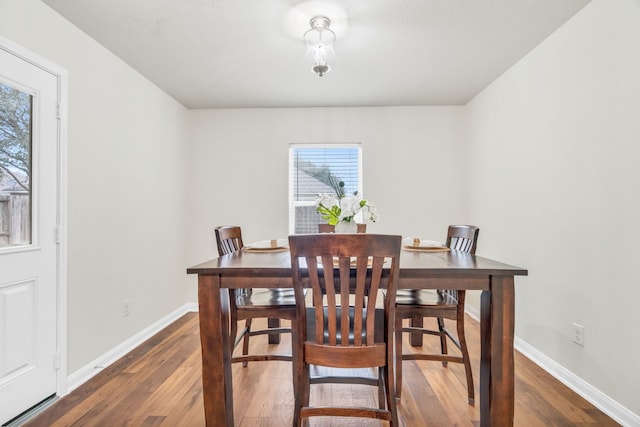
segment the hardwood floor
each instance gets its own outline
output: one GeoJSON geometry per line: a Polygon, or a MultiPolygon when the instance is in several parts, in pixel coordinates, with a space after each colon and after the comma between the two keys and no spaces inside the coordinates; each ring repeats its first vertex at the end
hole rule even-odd
{"type": "MultiPolygon", "coordinates": [[[[204,426],[201,377],[201,359],[197,313],[189,313],[172,324],[26,424],[26,426],[204,426]]],[[[399,411],[403,426],[479,426],[479,402],[472,406],[467,403],[463,365],[451,364],[445,369],[438,362],[406,361],[404,365],[404,385],[399,411]]],[[[615,422],[520,354],[516,353],[515,426],[618,426],[615,422]]],[[[237,363],[233,365],[235,423],[240,427],[292,425],[292,404],[291,365],[287,362],[251,362],[246,369],[237,363]]],[[[312,389],[312,400],[340,404],[377,402],[377,390],[364,386],[334,385],[315,385],[312,389]]],[[[476,388],[479,382],[479,325],[467,317],[467,332],[476,388]]],[[[320,418],[311,422],[311,426],[377,426],[385,424],[377,421],[320,418]]],[[[280,345],[272,345],[274,350],[287,350],[291,342],[285,337],[280,345]]],[[[252,345],[266,345],[266,337],[252,338],[252,345]]],[[[425,346],[437,345],[437,339],[425,338],[425,346]]]]}

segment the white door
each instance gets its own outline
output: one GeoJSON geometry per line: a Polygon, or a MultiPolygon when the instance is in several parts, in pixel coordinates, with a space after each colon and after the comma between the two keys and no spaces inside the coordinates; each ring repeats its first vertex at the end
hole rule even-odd
{"type": "Polygon", "coordinates": [[[57,392],[57,305],[58,249],[56,239],[58,216],[58,81],[56,76],[7,50],[0,41],[0,425],[57,392]]]}

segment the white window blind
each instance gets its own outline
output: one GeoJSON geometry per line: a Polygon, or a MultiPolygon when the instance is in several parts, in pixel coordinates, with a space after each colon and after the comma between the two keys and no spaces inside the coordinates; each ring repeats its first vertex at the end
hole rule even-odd
{"type": "Polygon", "coordinates": [[[361,144],[290,144],[289,179],[289,232],[293,234],[314,233],[318,232],[318,224],[325,222],[315,210],[315,201],[320,193],[334,193],[334,186],[341,181],[345,184],[345,194],[352,194],[356,191],[362,193],[361,166],[361,144]]]}

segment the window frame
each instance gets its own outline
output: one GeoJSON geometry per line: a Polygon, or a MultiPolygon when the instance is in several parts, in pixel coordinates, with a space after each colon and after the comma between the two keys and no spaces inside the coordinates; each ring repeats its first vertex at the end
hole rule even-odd
{"type": "Polygon", "coordinates": [[[294,201],[294,163],[295,158],[294,154],[296,149],[356,149],[357,153],[357,163],[356,167],[357,175],[357,190],[359,194],[363,194],[362,155],[362,143],[290,143],[289,146],[288,186],[289,222],[289,234],[295,234],[295,227],[296,223],[295,219],[296,207],[315,206],[315,201],[294,201]]]}

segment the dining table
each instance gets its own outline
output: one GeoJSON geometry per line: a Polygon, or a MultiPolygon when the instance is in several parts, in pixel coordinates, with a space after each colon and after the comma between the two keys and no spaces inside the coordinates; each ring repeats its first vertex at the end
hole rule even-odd
{"type": "MultiPolygon", "coordinates": [[[[401,254],[398,289],[452,289],[481,291],[480,308],[480,423],[482,427],[494,426],[507,427],[513,425],[514,411],[514,328],[515,300],[514,277],[528,275],[528,270],[478,256],[457,251],[417,251],[403,250],[401,254]]],[[[202,350],[202,377],[205,418],[207,426],[234,426],[231,357],[233,349],[230,337],[229,296],[228,288],[292,288],[290,253],[284,248],[273,250],[254,251],[244,250],[219,257],[188,268],[187,274],[197,274],[200,335],[202,350]]]]}

